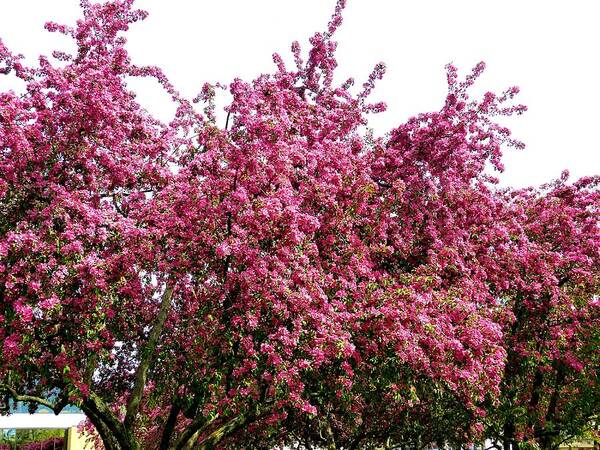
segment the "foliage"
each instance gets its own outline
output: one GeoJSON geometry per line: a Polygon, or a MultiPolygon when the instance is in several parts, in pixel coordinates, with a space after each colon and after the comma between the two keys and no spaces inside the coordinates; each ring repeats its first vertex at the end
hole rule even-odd
{"type": "Polygon", "coordinates": [[[0,70],[16,75],[27,88],[21,96],[11,91],[0,93],[0,378],[4,406],[10,399],[48,406],[57,413],[69,403],[82,407],[106,449],[173,448],[264,448],[287,443],[342,449],[401,445],[464,444],[485,432],[506,443],[534,439],[546,448],[559,435],[580,429],[590,417],[578,404],[598,413],[597,342],[599,260],[598,179],[586,179],[569,186],[564,179],[541,190],[500,190],[487,169],[502,170],[502,147],[522,147],[495,118],[525,111],[511,102],[518,88],[472,100],[467,92],[484,69],[483,62],[462,80],[453,66],[447,66],[448,94],[439,111],[417,115],[380,137],[368,130],[368,114],[385,110],[385,103],[370,104],[367,98],[386,69],[379,63],[361,88],[353,89],[354,80],[334,84],[336,33],[345,3],[340,0],[326,31],[312,36],[306,62],[298,43],[292,43],[293,68],[274,54],[276,70],[249,82],[237,79],[227,86],[205,84],[197,100],[205,104],[202,114],[176,91],[158,67],[138,67],[128,58],[123,35],[132,23],[146,17],[127,0],[93,4],[83,0],[83,17],[73,28],[49,22],[46,29],[70,36],[78,44],[75,54],[55,52],[53,60],[41,56],[38,67],[27,67],[0,42],[0,70]],[[129,77],[154,77],[178,104],[174,121],[162,124],[139,106],[126,82],[129,77]],[[221,87],[232,95],[224,128],[216,124],[214,97],[221,87]],[[529,404],[522,418],[516,413],[529,404]]]}
{"type": "Polygon", "coordinates": [[[15,430],[12,436],[7,435],[4,431],[0,438],[0,450],[9,450],[16,448],[26,450],[51,450],[63,448],[65,430],[59,430],[43,429],[41,430],[15,430]]]}

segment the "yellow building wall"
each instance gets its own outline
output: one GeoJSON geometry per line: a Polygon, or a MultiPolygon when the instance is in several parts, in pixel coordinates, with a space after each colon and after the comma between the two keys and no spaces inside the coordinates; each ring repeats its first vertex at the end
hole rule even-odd
{"type": "Polygon", "coordinates": [[[87,436],[81,433],[79,433],[75,427],[70,427],[72,428],[67,429],[66,438],[67,436],[67,443],[66,450],[94,450],[93,442],[87,441],[87,436]]]}

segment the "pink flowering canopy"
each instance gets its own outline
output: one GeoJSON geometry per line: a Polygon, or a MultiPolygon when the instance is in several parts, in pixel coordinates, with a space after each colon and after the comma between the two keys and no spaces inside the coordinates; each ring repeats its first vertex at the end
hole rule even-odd
{"type": "Polygon", "coordinates": [[[528,189],[508,193],[508,206],[517,220],[510,227],[514,247],[508,254],[508,259],[501,263],[501,270],[507,277],[501,296],[507,307],[502,312],[504,339],[508,354],[501,389],[500,403],[488,421],[488,434],[508,445],[528,441],[546,449],[555,449],[564,441],[585,431],[594,433],[593,420],[599,413],[600,397],[599,381],[600,361],[600,303],[599,292],[600,258],[600,230],[598,222],[600,215],[600,177],[586,177],[572,184],[567,183],[568,175],[565,171],[561,178],[538,189],[528,189]]]}
{"type": "Polygon", "coordinates": [[[501,171],[503,147],[523,147],[496,118],[524,112],[525,106],[512,104],[517,88],[473,100],[468,91],[484,69],[483,62],[464,78],[447,65],[448,94],[439,111],[417,115],[380,137],[368,130],[368,115],[385,111],[385,103],[369,103],[369,96],[386,69],[380,63],[358,89],[352,79],[335,84],[335,33],[346,1],[339,0],[326,31],[312,36],[307,54],[294,41],[289,63],[276,53],[274,72],[224,85],[205,84],[195,102],[203,102],[202,112],[178,93],[159,68],[135,66],[125,48],[125,31],[147,13],[133,9],[133,0],[113,0],[95,5],[83,0],[83,16],[73,28],[49,22],[45,28],[71,37],[78,46],[74,54],[57,52],[30,68],[0,42],[0,71],[18,76],[26,90],[0,92],[0,402],[5,409],[14,401],[49,407],[57,413],[69,404],[81,407],[105,449],[269,448],[286,443],[301,448],[355,449],[397,445],[463,444],[486,435],[510,444],[532,439],[550,448],[559,436],[583,429],[597,409],[577,414],[566,405],[598,398],[599,179],[586,179],[569,186],[564,179],[539,190],[500,190],[489,169],[501,171]],[[132,77],[152,77],[169,93],[178,110],[171,123],[161,123],[138,104],[126,81],[132,77]],[[214,100],[219,88],[231,93],[226,124],[217,124],[214,100]],[[513,409],[526,404],[530,406],[524,419],[513,409]]]}

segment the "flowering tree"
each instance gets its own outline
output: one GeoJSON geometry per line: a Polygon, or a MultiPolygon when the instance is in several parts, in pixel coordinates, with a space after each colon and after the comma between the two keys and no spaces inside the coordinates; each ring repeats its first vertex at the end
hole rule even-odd
{"type": "MultiPolygon", "coordinates": [[[[340,0],[326,31],[313,35],[305,62],[298,42],[292,45],[292,69],[274,54],[275,71],[248,82],[236,79],[228,87],[232,97],[223,128],[216,123],[214,100],[216,86],[205,84],[198,99],[206,104],[202,114],[181,97],[157,67],[138,67],[129,60],[122,34],[146,13],[132,9],[133,0],[114,0],[100,5],[82,1],[84,17],[72,28],[50,22],[46,28],[71,36],[77,44],[76,54],[54,53],[54,61],[41,56],[39,67],[28,67],[0,43],[1,70],[15,74],[27,87],[22,95],[7,91],[0,96],[0,337],[3,341],[0,378],[4,406],[13,400],[46,405],[58,413],[67,403],[81,406],[107,449],[245,447],[287,443],[345,449],[405,443],[419,445],[450,439],[460,443],[482,432],[483,405],[500,395],[506,355],[502,331],[510,319],[499,303],[515,272],[498,271],[521,254],[512,230],[526,236],[544,202],[531,192],[511,196],[497,190],[485,170],[490,165],[501,171],[501,146],[522,146],[493,117],[523,112],[524,106],[506,106],[518,89],[472,101],[466,92],[484,68],[481,63],[462,81],[453,66],[448,67],[449,93],[440,111],[416,116],[379,138],[366,129],[368,114],[385,110],[385,104],[370,104],[367,98],[386,68],[380,63],[360,89],[353,89],[353,80],[334,85],[335,35],[345,2],[340,0]],[[172,123],[161,123],[140,107],[126,83],[127,77],[155,77],[178,106],[172,123]],[[425,429],[417,420],[430,420],[435,427],[425,429]]],[[[571,204],[586,211],[596,198],[590,183],[582,187],[590,201],[571,204]]],[[[523,265],[525,276],[537,277],[536,267],[523,265]]],[[[562,239],[558,230],[550,230],[548,239],[562,239]]],[[[588,301],[594,282],[580,295],[588,301]]],[[[598,240],[591,240],[590,249],[598,251],[598,240]]]]}
{"type": "Polygon", "coordinates": [[[528,441],[546,449],[555,449],[566,440],[580,435],[592,425],[592,420],[600,411],[599,359],[600,317],[600,229],[598,223],[600,208],[599,177],[584,178],[571,185],[566,183],[568,174],[564,173],[562,178],[538,190],[529,189],[511,193],[509,202],[519,225],[511,228],[514,249],[502,270],[508,276],[501,295],[505,303],[503,324],[508,355],[501,390],[501,403],[490,417],[488,434],[503,442],[505,449],[528,441]]]}

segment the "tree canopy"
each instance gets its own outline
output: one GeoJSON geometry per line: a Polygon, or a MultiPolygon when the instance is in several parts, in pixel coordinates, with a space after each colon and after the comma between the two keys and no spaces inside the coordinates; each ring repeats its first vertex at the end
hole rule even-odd
{"type": "Polygon", "coordinates": [[[0,42],[0,72],[17,76],[25,85],[24,93],[0,92],[0,402],[6,410],[11,400],[46,405],[58,413],[69,403],[82,408],[106,449],[267,448],[286,444],[306,448],[353,449],[467,443],[486,436],[513,447],[532,441],[547,449],[586,429],[599,410],[600,241],[598,176],[569,183],[567,176],[536,189],[499,188],[492,171],[502,171],[502,150],[523,147],[497,119],[526,111],[513,101],[517,88],[472,98],[468,91],[485,67],[481,62],[465,77],[447,65],[448,93],[438,111],[419,114],[380,136],[368,128],[367,115],[384,111],[385,103],[369,103],[369,96],[386,69],[379,63],[364,84],[334,82],[336,35],[346,1],[340,0],[325,31],[312,35],[308,54],[294,41],[289,63],[275,53],[275,70],[250,81],[236,79],[228,85],[206,83],[195,101],[183,98],[158,67],[138,66],[128,57],[124,35],[131,24],[146,17],[130,0],[82,1],[83,16],[74,27],[48,22],[46,29],[70,36],[78,46],[73,54],[57,52],[31,68],[0,42]],[[132,77],[152,77],[164,87],[178,107],[172,122],[162,123],[141,107],[126,81],[132,77]],[[221,89],[230,91],[226,124],[217,124],[214,99],[221,89]]]}

